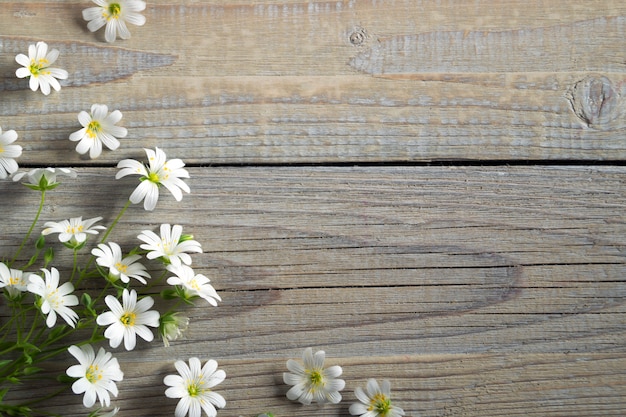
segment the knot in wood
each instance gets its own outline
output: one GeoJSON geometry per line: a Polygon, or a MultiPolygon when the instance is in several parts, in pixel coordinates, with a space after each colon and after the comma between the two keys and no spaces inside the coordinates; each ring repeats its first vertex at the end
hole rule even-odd
{"type": "Polygon", "coordinates": [[[366,32],[363,28],[357,27],[352,32],[349,37],[350,43],[355,46],[359,46],[363,44],[365,41],[367,37],[367,33],[366,32]]]}
{"type": "Polygon", "coordinates": [[[610,80],[604,76],[589,76],[574,85],[568,93],[568,98],[576,115],[589,126],[597,127],[601,127],[608,124],[612,121],[619,115],[620,95],[610,80]]]}

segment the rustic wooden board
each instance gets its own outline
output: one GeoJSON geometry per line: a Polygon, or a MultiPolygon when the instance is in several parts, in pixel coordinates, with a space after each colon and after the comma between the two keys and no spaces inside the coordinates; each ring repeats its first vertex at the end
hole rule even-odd
{"type": "MultiPolygon", "coordinates": [[[[135,236],[145,228],[155,229],[161,222],[180,223],[202,243],[206,252],[194,257],[194,265],[209,276],[224,300],[219,307],[187,310],[193,320],[185,339],[167,348],[141,343],[138,352],[115,352],[121,363],[129,363],[120,404],[130,414],[172,415],[174,404],[162,396],[161,378],[172,371],[171,359],[195,356],[218,358],[229,376],[222,389],[229,402],[222,414],[248,416],[268,408],[282,415],[345,415],[355,386],[370,377],[392,379],[399,401],[411,416],[490,415],[618,416],[624,412],[626,393],[626,359],[623,354],[626,323],[624,275],[625,271],[624,167],[495,167],[394,167],[190,168],[192,193],[177,204],[170,195],[163,195],[155,212],[147,215],[139,205],[131,207],[111,237],[128,248],[137,243],[135,236]],[[280,383],[285,361],[310,345],[327,351],[330,362],[344,365],[348,386],[345,405],[320,409],[290,404],[285,398],[286,386],[280,383]]],[[[110,222],[136,183],[134,179],[114,180],[115,168],[80,169],[76,181],[68,181],[51,193],[42,221],[101,215],[110,222]]],[[[36,210],[37,195],[16,184],[2,182],[0,192],[16,199],[0,201],[1,212],[15,211],[14,221],[5,223],[0,249],[10,252],[19,241],[19,228],[36,210]]],[[[72,395],[61,398],[62,404],[80,402],[72,395]]],[[[58,244],[59,264],[63,263],[64,253],[58,244]]]]}
{"type": "MultiPolygon", "coordinates": [[[[626,7],[621,0],[528,2],[519,0],[474,2],[388,1],[365,2],[171,1],[148,5],[146,26],[132,28],[133,38],[110,45],[102,41],[102,33],[90,34],[80,15],[87,2],[0,1],[0,82],[2,127],[18,131],[27,150],[21,162],[36,164],[52,158],[84,164],[67,138],[77,128],[76,114],[98,101],[123,111],[129,132],[123,149],[136,154],[143,147],[166,143],[188,157],[189,162],[205,164],[342,162],[351,161],[508,160],[621,160],[626,154],[623,137],[626,54],[622,40],[626,27],[626,7]],[[59,63],[71,73],[61,93],[44,98],[27,90],[26,81],[16,79],[14,56],[39,39],[62,51],[59,63]]],[[[98,162],[116,163],[117,155],[106,152],[98,162]]]]}
{"type": "MultiPolygon", "coordinates": [[[[155,212],[147,215],[139,206],[131,207],[112,236],[127,249],[137,243],[136,234],[165,222],[181,224],[202,243],[206,252],[194,257],[194,266],[210,277],[223,299],[218,308],[190,308],[192,323],[185,338],[168,348],[141,343],[135,352],[116,351],[127,378],[120,385],[120,416],[172,416],[176,402],[163,397],[162,377],[173,372],[173,359],[216,358],[229,376],[219,389],[229,403],[218,415],[249,416],[268,410],[279,416],[347,416],[354,388],[370,377],[391,379],[395,400],[412,416],[624,416],[626,408],[625,189],[626,2],[618,0],[497,1],[425,0],[330,1],[192,0],[148,1],[145,27],[131,27],[132,39],[105,44],[102,31],[90,34],[80,14],[90,1],[0,0],[0,127],[17,130],[24,153],[18,162],[27,168],[52,165],[78,167],[79,177],[50,193],[41,221],[100,216],[110,223],[136,184],[136,179],[113,180],[120,158],[144,159],[143,148],[160,147],[189,164],[191,192],[180,204],[164,193],[155,212]],[[343,365],[347,385],[341,406],[304,407],[288,402],[282,380],[286,359],[299,357],[305,346],[326,350],[330,363],[343,365]],[[118,152],[106,152],[94,162],[77,155],[68,136],[79,127],[76,116],[96,102],[121,110],[129,133],[118,152]],[[14,56],[41,39],[62,52],[58,64],[71,73],[61,92],[44,97],[16,78],[14,56]],[[446,166],[427,166],[426,161],[452,162],[446,166]]],[[[19,185],[0,181],[0,258],[13,253],[36,210],[37,196],[19,185]]],[[[53,411],[70,417],[86,415],[79,396],[67,394],[50,403],[53,411]]],[[[58,266],[66,273],[70,254],[56,243],[58,266]]],[[[28,399],[32,391],[26,386],[14,395],[28,399]]],[[[63,373],[66,360],[49,366],[63,373]]]]}

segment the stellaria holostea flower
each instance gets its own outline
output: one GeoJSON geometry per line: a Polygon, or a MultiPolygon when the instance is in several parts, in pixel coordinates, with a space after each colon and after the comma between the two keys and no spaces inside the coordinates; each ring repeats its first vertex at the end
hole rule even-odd
{"type": "Polygon", "coordinates": [[[0,288],[3,288],[7,291],[9,298],[15,298],[27,290],[28,283],[30,282],[30,276],[35,274],[29,273],[25,273],[21,270],[10,268],[0,261],[0,288]]]}
{"type": "Polygon", "coordinates": [[[163,185],[169,190],[177,201],[181,201],[183,196],[182,191],[189,193],[191,188],[180,178],[189,178],[188,172],[183,168],[185,165],[183,161],[179,159],[174,159],[166,160],[166,154],[158,147],[154,150],[148,149],[144,149],[147,155],[149,163],[147,167],[143,164],[133,159],[126,159],[119,162],[117,166],[120,170],[116,175],[116,179],[129,175],[140,175],[140,183],[133,192],[129,199],[135,205],[144,199],[144,209],[151,212],[156,206],[159,196],[159,186],[163,185]]]}
{"type": "Polygon", "coordinates": [[[142,257],[136,254],[122,257],[122,252],[120,246],[114,242],[110,242],[107,244],[102,243],[92,250],[92,254],[96,257],[97,264],[101,266],[109,269],[109,275],[112,281],[119,279],[124,283],[128,283],[130,278],[136,279],[145,285],[147,282],[145,278],[150,278],[150,274],[147,271],[145,266],[137,261],[142,257]]]}
{"type": "Polygon", "coordinates": [[[218,364],[215,360],[209,359],[202,368],[199,358],[189,358],[189,366],[183,361],[176,361],[175,366],[180,375],[167,375],[164,379],[164,384],[170,387],[165,390],[165,395],[169,398],[180,398],[175,411],[175,417],[183,417],[187,414],[191,417],[200,417],[203,409],[208,417],[215,417],[217,413],[216,407],[221,408],[225,407],[226,403],[225,399],[219,394],[213,391],[212,388],[220,383],[224,380],[226,375],[223,370],[217,370],[218,364]]]}
{"type": "Polygon", "coordinates": [[[145,243],[139,246],[140,248],[149,251],[146,258],[151,259],[159,258],[166,263],[178,266],[182,264],[190,265],[193,261],[187,252],[203,253],[200,243],[192,239],[191,236],[182,234],[183,229],[181,225],[170,226],[170,224],[161,224],[160,229],[160,236],[149,230],[143,230],[137,238],[145,243]]]}
{"type": "Polygon", "coordinates": [[[374,378],[367,381],[366,392],[360,387],[355,388],[355,395],[360,402],[352,404],[349,409],[350,414],[365,417],[400,417],[405,415],[404,410],[396,406],[392,405],[390,393],[390,384],[388,380],[383,380],[380,386],[374,378]]]}
{"type": "Polygon", "coordinates": [[[37,42],[37,45],[30,44],[28,57],[24,54],[18,54],[15,58],[16,62],[24,67],[16,69],[16,77],[21,78],[30,77],[29,82],[29,86],[33,92],[40,88],[44,95],[50,94],[50,87],[54,88],[57,92],[62,88],[57,79],[68,79],[68,72],[62,69],[50,67],[57,59],[59,55],[59,51],[55,49],[48,50],[48,45],[44,42],[37,42]]]}
{"type": "Polygon", "coordinates": [[[120,144],[118,137],[123,139],[127,134],[127,128],[114,125],[122,119],[122,114],[119,110],[115,110],[109,114],[107,106],[102,104],[93,104],[91,107],[91,112],[81,111],[78,115],[78,120],[83,128],[71,134],[68,138],[72,141],[79,141],[76,147],[76,151],[80,154],[84,154],[88,152],[91,159],[96,158],[101,155],[102,145],[113,151],[118,148],[120,144]]]}
{"type": "Polygon", "coordinates": [[[201,274],[196,274],[192,268],[186,265],[178,265],[178,266],[170,264],[166,269],[176,275],[167,279],[167,283],[173,286],[181,286],[187,298],[198,296],[204,299],[213,306],[217,306],[217,301],[221,301],[221,299],[207,277],[201,274]]]}
{"type": "Polygon", "coordinates": [[[121,39],[129,39],[131,35],[125,22],[138,26],[145,25],[146,17],[137,12],[145,11],[146,5],[145,1],[137,0],[91,0],[98,6],[84,9],[82,13],[84,19],[88,22],[87,26],[90,31],[94,32],[106,25],[105,32],[105,40],[108,42],[115,42],[118,32],[121,39]]]}
{"type": "Polygon", "coordinates": [[[324,369],[325,351],[317,351],[314,355],[310,347],[303,352],[303,365],[296,361],[291,359],[287,361],[287,367],[290,373],[283,373],[283,379],[285,383],[292,386],[286,394],[287,398],[293,401],[298,401],[307,406],[313,402],[322,403],[339,403],[342,398],[340,392],[345,386],[345,380],[337,378],[342,374],[342,368],[337,365],[324,369]]]}
{"type": "Polygon", "coordinates": [[[28,291],[37,295],[41,298],[36,302],[42,313],[47,315],[46,323],[48,327],[53,327],[56,322],[57,314],[61,316],[67,324],[74,327],[80,316],[69,307],[78,305],[80,300],[73,294],[74,288],[70,282],[66,282],[59,286],[59,274],[57,269],[53,267],[49,270],[42,268],[45,277],[45,281],[41,276],[34,274],[30,275],[27,287],[28,291]]]}
{"type": "Polygon", "coordinates": [[[3,133],[0,127],[0,179],[5,179],[9,175],[17,171],[18,165],[14,159],[22,155],[22,146],[12,144],[17,140],[18,136],[14,130],[8,130],[3,133]]]}
{"type": "Polygon", "coordinates": [[[85,243],[87,238],[87,234],[91,234],[95,235],[99,233],[98,230],[105,229],[105,226],[93,226],[96,222],[100,221],[102,217],[91,218],[83,221],[81,216],[58,222],[46,222],[44,225],[45,229],[42,231],[42,235],[47,235],[53,233],[59,233],[59,240],[72,249],[77,249],[82,247],[85,243]]]}
{"type": "MultiPolygon", "coordinates": [[[[78,360],[80,364],[70,366],[66,372],[69,377],[80,378],[72,384],[72,389],[75,394],[85,393],[83,400],[84,407],[93,407],[97,398],[102,406],[110,406],[110,393],[117,398],[118,392],[115,382],[123,381],[123,373],[116,358],[113,358],[111,353],[107,352],[101,347],[96,355],[92,346],[88,345],[78,346],[73,345],[68,348],[68,352],[78,360]]],[[[110,416],[118,412],[116,410],[110,416]]]]}
{"type": "Polygon", "coordinates": [[[154,305],[154,300],[150,295],[137,300],[137,293],[134,289],[130,291],[124,289],[122,295],[122,304],[113,295],[107,295],[104,300],[110,310],[99,315],[96,320],[97,324],[103,326],[108,326],[103,335],[109,340],[111,347],[116,348],[124,341],[124,346],[126,350],[133,350],[136,345],[136,336],[140,336],[143,339],[149,342],[153,340],[154,335],[148,327],[159,327],[159,313],[155,310],[148,310],[154,305]]]}
{"type": "Polygon", "coordinates": [[[55,168],[49,167],[47,168],[36,168],[26,172],[21,172],[15,173],[12,177],[13,181],[19,181],[23,178],[26,177],[27,182],[23,183],[26,186],[32,189],[41,191],[50,190],[55,188],[60,184],[57,180],[57,176],[67,176],[71,178],[76,178],[77,174],[75,170],[67,168],[55,168]]]}

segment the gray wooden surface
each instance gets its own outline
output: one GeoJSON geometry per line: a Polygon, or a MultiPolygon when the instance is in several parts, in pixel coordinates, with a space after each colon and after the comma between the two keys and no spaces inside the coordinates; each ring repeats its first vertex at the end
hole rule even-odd
{"type": "MultiPolygon", "coordinates": [[[[192,320],[184,339],[169,347],[141,342],[134,352],[115,351],[125,373],[117,401],[121,416],[173,416],[176,401],[164,397],[163,376],[174,372],[173,359],[215,358],[228,377],[217,389],[228,401],[220,416],[252,416],[270,410],[278,416],[347,416],[355,387],[370,377],[391,380],[394,401],[411,416],[623,416],[626,411],[625,204],[624,106],[626,7],[622,1],[378,1],[298,2],[181,0],[148,2],[145,27],[131,27],[132,39],[106,44],[102,32],[89,33],[80,13],[90,2],[0,0],[0,127],[17,130],[24,153],[18,162],[27,168],[52,165],[75,167],[80,175],[49,194],[42,221],[101,216],[108,225],[136,186],[136,178],[114,179],[116,162],[126,158],[144,159],[143,148],[159,147],[189,164],[191,194],[178,203],[164,191],[153,214],[132,205],[112,235],[122,245],[134,246],[138,232],[166,222],[181,224],[203,244],[205,252],[194,257],[194,267],[209,277],[224,301],[218,306],[187,309],[192,320]],[[306,407],[287,401],[282,376],[287,358],[297,358],[306,346],[326,350],[329,364],[342,364],[347,385],[340,406],[306,407]],[[93,161],[78,156],[67,136],[80,127],[75,116],[97,102],[122,111],[129,134],[120,148],[93,161]],[[71,74],[60,92],[45,97],[14,77],[14,56],[41,39],[62,51],[58,63],[71,74]]],[[[38,196],[15,183],[0,181],[1,258],[13,252],[35,212],[38,196]]],[[[70,393],[51,403],[53,411],[69,416],[87,415],[79,397],[70,393]]],[[[58,244],[59,263],[70,259],[58,244]]]]}

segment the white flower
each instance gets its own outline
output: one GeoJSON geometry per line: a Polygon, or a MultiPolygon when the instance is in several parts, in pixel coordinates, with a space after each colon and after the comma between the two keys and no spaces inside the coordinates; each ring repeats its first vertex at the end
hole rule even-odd
{"type": "Polygon", "coordinates": [[[59,233],[59,240],[64,243],[73,248],[77,248],[86,242],[87,234],[91,234],[96,235],[100,229],[105,229],[105,226],[93,226],[93,224],[101,220],[102,217],[91,218],[83,221],[81,216],[77,218],[73,218],[59,222],[46,222],[44,225],[45,229],[41,232],[44,236],[53,233],[59,233]]]}
{"type": "Polygon", "coordinates": [[[12,143],[16,141],[18,137],[17,133],[13,130],[9,130],[3,133],[0,127],[0,179],[5,179],[10,174],[12,174],[17,171],[18,165],[14,159],[22,155],[22,147],[18,145],[12,145],[12,143]]]}
{"type": "Polygon", "coordinates": [[[25,172],[15,173],[12,177],[13,181],[19,181],[24,177],[26,177],[27,182],[23,184],[30,188],[42,191],[52,189],[59,185],[57,181],[57,176],[66,176],[74,178],[78,175],[75,170],[67,168],[55,168],[49,167],[47,168],[38,168],[25,172]]]}
{"type": "Polygon", "coordinates": [[[147,283],[145,278],[150,278],[150,274],[146,270],[145,266],[137,262],[142,257],[139,255],[129,255],[123,258],[120,246],[116,243],[110,242],[107,244],[101,243],[90,252],[96,257],[96,261],[98,265],[108,268],[110,276],[115,280],[120,279],[125,283],[129,283],[129,278],[134,278],[144,284],[147,283]]]}
{"type": "Polygon", "coordinates": [[[98,325],[105,326],[109,326],[103,335],[110,340],[110,347],[117,348],[123,340],[126,350],[133,350],[136,344],[136,337],[137,335],[149,342],[153,340],[153,334],[147,326],[155,327],[159,327],[159,314],[156,310],[148,310],[154,303],[153,297],[147,296],[137,301],[137,294],[135,290],[129,291],[125,288],[122,295],[123,303],[121,304],[114,296],[110,295],[106,296],[105,301],[110,310],[99,315],[96,320],[98,325]]]}
{"type": "Polygon", "coordinates": [[[183,287],[190,296],[200,296],[213,306],[217,306],[217,301],[221,301],[221,299],[207,277],[201,274],[196,274],[192,268],[186,265],[168,265],[166,269],[175,274],[177,276],[167,278],[167,283],[173,286],[178,285],[183,287]]]}
{"type": "MultiPolygon", "coordinates": [[[[111,353],[107,352],[101,347],[96,355],[91,345],[84,345],[80,347],[73,345],[68,348],[68,352],[74,356],[78,361],[80,365],[74,365],[69,367],[66,372],[69,377],[80,378],[72,384],[72,389],[75,394],[85,393],[83,400],[84,407],[93,407],[97,398],[102,406],[110,406],[110,393],[117,398],[118,392],[115,382],[123,381],[123,373],[116,358],[113,358],[111,353]]],[[[110,415],[115,415],[118,409],[116,408],[110,415]]]]}
{"type": "Polygon", "coordinates": [[[224,370],[217,370],[218,363],[214,360],[208,360],[205,365],[201,368],[201,361],[197,358],[189,358],[189,366],[183,361],[176,361],[175,366],[180,375],[167,375],[164,379],[164,384],[170,387],[165,390],[165,395],[169,398],[180,398],[175,411],[175,417],[183,417],[188,413],[189,417],[201,417],[201,409],[210,417],[216,416],[217,412],[215,407],[222,408],[226,405],[225,399],[219,394],[211,389],[222,382],[226,376],[224,370]]]}
{"type": "Polygon", "coordinates": [[[366,417],[399,417],[405,415],[404,410],[391,404],[390,391],[390,382],[384,379],[380,387],[378,383],[374,378],[367,381],[367,393],[360,387],[355,388],[355,395],[361,403],[354,403],[350,406],[349,411],[351,415],[356,415],[366,417]]]}
{"type": "Polygon", "coordinates": [[[79,141],[75,150],[80,154],[85,154],[88,150],[90,158],[97,158],[101,153],[103,143],[109,150],[114,150],[118,148],[120,144],[117,137],[124,138],[127,134],[127,129],[114,125],[122,119],[122,114],[118,109],[108,114],[108,106],[100,104],[92,104],[90,114],[85,111],[81,111],[78,115],[78,119],[83,128],[71,134],[69,138],[72,141],[79,141]]]}
{"type": "Polygon", "coordinates": [[[82,13],[84,20],[88,21],[88,28],[92,33],[106,25],[105,32],[105,38],[107,42],[115,42],[118,31],[121,39],[128,39],[132,36],[126,25],[127,22],[137,26],[143,26],[146,20],[144,16],[138,13],[146,9],[146,2],[137,0],[92,0],[99,7],[92,7],[84,9],[82,13]]]}
{"type": "Polygon", "coordinates": [[[187,235],[182,235],[182,226],[178,225],[170,226],[170,224],[161,224],[160,229],[160,236],[149,230],[144,230],[137,238],[145,243],[139,247],[148,251],[147,258],[150,259],[161,258],[167,263],[171,263],[172,265],[179,266],[183,263],[189,266],[192,262],[191,257],[187,252],[203,253],[200,243],[192,239],[187,235]]]}
{"type": "Polygon", "coordinates": [[[55,62],[59,55],[58,49],[53,49],[48,52],[48,45],[44,42],[37,42],[36,45],[29,45],[29,55],[19,54],[15,58],[16,62],[24,67],[16,70],[16,77],[21,78],[30,77],[29,84],[32,91],[36,91],[39,87],[44,95],[49,95],[51,85],[57,92],[62,88],[56,79],[68,79],[68,74],[66,70],[49,67],[55,62]]]}
{"type": "Polygon", "coordinates": [[[291,373],[283,373],[283,379],[286,384],[293,385],[286,394],[287,398],[293,401],[298,401],[308,406],[312,402],[324,403],[328,402],[336,404],[340,402],[342,398],[340,392],[345,386],[345,381],[337,378],[342,374],[342,368],[337,365],[324,369],[325,351],[317,351],[314,355],[311,348],[306,348],[302,356],[304,365],[291,359],[287,361],[287,367],[291,373]]]}
{"type": "Polygon", "coordinates": [[[20,270],[9,268],[3,263],[0,262],[0,288],[5,288],[10,298],[14,298],[18,296],[23,292],[27,291],[27,287],[29,282],[30,276],[35,274],[27,273],[25,274],[20,270]]]}
{"type": "Polygon", "coordinates": [[[53,267],[49,271],[43,267],[42,270],[45,276],[45,280],[38,275],[31,274],[27,287],[28,291],[41,297],[38,303],[43,314],[48,314],[46,322],[48,327],[52,327],[56,324],[57,313],[73,328],[79,317],[78,314],[68,307],[79,305],[79,301],[77,297],[71,294],[74,290],[73,286],[69,281],[59,286],[59,274],[57,269],[53,267]]]}
{"type": "Polygon", "coordinates": [[[156,207],[159,195],[159,186],[162,185],[168,189],[177,201],[181,201],[183,196],[182,191],[189,193],[191,188],[180,178],[189,178],[188,172],[183,168],[185,165],[183,161],[179,159],[166,160],[166,155],[162,150],[157,147],[154,151],[149,149],[144,149],[147,155],[149,162],[148,167],[138,161],[130,159],[126,159],[119,162],[117,166],[120,170],[116,175],[116,179],[129,175],[141,175],[140,182],[129,198],[132,203],[137,204],[144,199],[144,209],[150,211],[156,207]]]}

